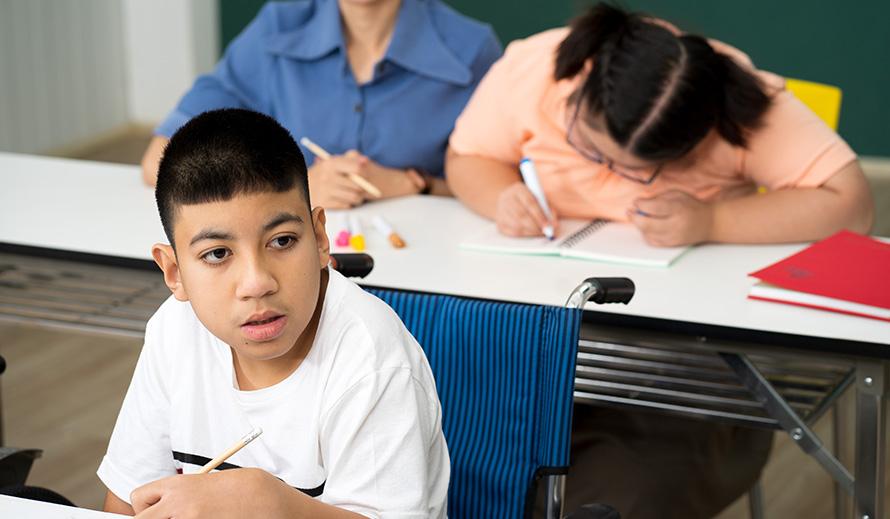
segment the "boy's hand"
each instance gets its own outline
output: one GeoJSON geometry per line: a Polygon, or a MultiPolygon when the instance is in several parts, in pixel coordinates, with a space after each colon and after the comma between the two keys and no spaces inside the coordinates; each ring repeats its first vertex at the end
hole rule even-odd
{"type": "Polygon", "coordinates": [[[710,240],[713,223],[713,205],[703,202],[684,192],[671,190],[651,198],[640,198],[634,201],[633,208],[628,210],[629,221],[639,228],[647,242],[652,245],[664,247],[690,245],[710,240]]]}
{"type": "Polygon", "coordinates": [[[346,175],[350,173],[367,177],[367,158],[353,150],[341,155],[332,156],[328,159],[317,158],[308,171],[308,176],[311,200],[313,204],[321,206],[327,209],[344,209],[360,205],[370,196],[346,175]]]}
{"type": "Polygon", "coordinates": [[[509,236],[542,236],[544,226],[551,225],[555,230],[557,225],[555,212],[552,220],[547,217],[534,196],[523,182],[516,182],[505,189],[498,195],[495,219],[499,232],[509,236]]]}
{"type": "Polygon", "coordinates": [[[272,495],[279,485],[274,484],[279,482],[263,471],[256,469],[233,469],[206,474],[196,474],[171,476],[148,484],[134,490],[130,497],[132,505],[138,519],[165,519],[173,517],[180,519],[203,518],[211,517],[216,519],[254,517],[267,517],[266,511],[278,501],[272,495]]]}

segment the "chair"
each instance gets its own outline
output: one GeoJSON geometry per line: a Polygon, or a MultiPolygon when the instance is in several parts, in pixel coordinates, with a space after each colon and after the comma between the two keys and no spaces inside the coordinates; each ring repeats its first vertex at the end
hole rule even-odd
{"type": "MultiPolygon", "coordinates": [[[[42,455],[42,450],[38,449],[24,449],[5,447],[4,443],[2,413],[2,401],[0,401],[0,490],[7,487],[15,485],[23,485],[29,473],[34,460],[38,458],[42,455]]],[[[0,375],[3,374],[6,368],[6,362],[3,356],[0,354],[0,375]]]]}
{"type": "Polygon", "coordinates": [[[536,482],[543,477],[547,485],[547,518],[561,518],[564,481],[569,463],[573,390],[582,305],[589,299],[599,302],[626,302],[633,293],[633,285],[627,280],[599,280],[592,278],[577,288],[575,298],[566,308],[516,304],[370,288],[365,288],[392,307],[424,350],[432,368],[443,410],[443,430],[449,450],[452,469],[448,500],[448,513],[451,518],[514,517],[530,516],[534,503],[536,482]]]}
{"type": "Polygon", "coordinates": [[[834,86],[797,79],[786,78],[786,88],[825,122],[831,128],[836,131],[838,127],[842,96],[842,92],[840,88],[834,86]]]}
{"type": "Polygon", "coordinates": [[[443,410],[443,429],[450,453],[452,469],[448,500],[448,513],[451,518],[502,517],[521,517],[529,512],[534,496],[534,482],[539,478],[566,474],[569,463],[573,382],[581,312],[576,309],[524,305],[377,289],[368,289],[393,308],[423,348],[432,368],[443,410]]]}

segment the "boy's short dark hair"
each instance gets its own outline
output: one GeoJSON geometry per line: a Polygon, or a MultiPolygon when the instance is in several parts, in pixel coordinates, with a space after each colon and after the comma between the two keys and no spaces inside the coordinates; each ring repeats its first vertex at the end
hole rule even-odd
{"type": "Polygon", "coordinates": [[[269,116],[244,109],[222,109],[202,113],[189,121],[173,135],[164,152],[159,167],[155,195],[162,224],[170,244],[175,247],[173,236],[173,217],[177,206],[229,200],[238,194],[288,191],[297,185],[307,204],[311,208],[306,164],[300,149],[289,132],[269,116]]]}

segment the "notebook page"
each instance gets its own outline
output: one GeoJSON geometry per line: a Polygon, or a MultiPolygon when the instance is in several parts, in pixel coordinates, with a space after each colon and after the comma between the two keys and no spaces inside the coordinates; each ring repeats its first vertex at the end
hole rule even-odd
{"type": "Polygon", "coordinates": [[[595,220],[562,241],[559,246],[561,256],[573,258],[643,266],[667,267],[690,247],[655,247],[647,244],[638,229],[629,223],[607,222],[603,220],[595,220]]]}
{"type": "Polygon", "coordinates": [[[544,236],[519,238],[506,236],[499,233],[494,223],[488,224],[477,232],[469,236],[465,241],[460,244],[460,249],[507,254],[532,255],[560,255],[559,244],[587,225],[589,221],[577,220],[560,220],[556,230],[555,240],[551,241],[544,236]]]}

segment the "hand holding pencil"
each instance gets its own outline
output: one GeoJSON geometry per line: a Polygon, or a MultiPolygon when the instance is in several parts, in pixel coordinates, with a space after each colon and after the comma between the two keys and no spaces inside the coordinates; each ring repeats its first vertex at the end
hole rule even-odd
{"type": "Polygon", "coordinates": [[[332,155],[309,139],[304,137],[299,142],[318,158],[310,169],[309,179],[313,202],[328,208],[337,209],[352,207],[359,205],[367,198],[380,198],[383,194],[378,187],[366,179],[363,175],[367,169],[368,159],[353,151],[342,155],[332,155]]]}
{"type": "Polygon", "coordinates": [[[504,235],[516,237],[535,237],[543,235],[549,240],[555,240],[558,222],[558,216],[548,202],[537,176],[537,172],[533,162],[525,157],[518,166],[521,180],[510,183],[496,191],[494,218],[498,231],[504,235]]]}
{"type": "MultiPolygon", "coordinates": [[[[238,505],[246,494],[262,503],[275,501],[275,496],[269,494],[277,489],[279,485],[268,485],[268,481],[277,481],[271,474],[259,469],[224,470],[212,474],[208,474],[261,434],[263,430],[256,428],[249,432],[224,452],[206,464],[195,474],[177,475],[166,477],[138,487],[130,494],[130,504],[137,517],[212,517],[217,518],[232,517],[233,512],[240,516],[238,505]]],[[[255,510],[258,517],[264,517],[262,510],[255,510]]],[[[292,491],[285,486],[288,494],[292,491]]]]}
{"type": "Polygon", "coordinates": [[[262,428],[255,428],[248,433],[224,452],[219,455],[215,458],[204,465],[198,472],[198,474],[204,474],[209,472],[221,465],[227,459],[237,452],[242,448],[262,434],[262,428]]]}

